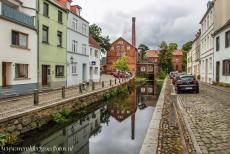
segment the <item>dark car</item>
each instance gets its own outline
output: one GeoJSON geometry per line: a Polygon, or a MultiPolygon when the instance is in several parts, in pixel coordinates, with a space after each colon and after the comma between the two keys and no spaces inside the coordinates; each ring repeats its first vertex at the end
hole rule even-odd
{"type": "Polygon", "coordinates": [[[178,75],[177,80],[175,84],[175,89],[177,93],[179,93],[183,91],[195,91],[193,92],[199,93],[199,84],[198,82],[193,75],[182,75],[180,76],[179,77],[178,75]]]}

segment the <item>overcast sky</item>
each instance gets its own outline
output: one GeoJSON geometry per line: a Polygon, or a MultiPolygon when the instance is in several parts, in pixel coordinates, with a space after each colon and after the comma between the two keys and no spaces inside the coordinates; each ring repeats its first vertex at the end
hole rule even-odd
{"type": "Polygon", "coordinates": [[[133,16],[136,17],[137,45],[143,43],[147,45],[153,49],[158,47],[159,43],[163,40],[167,42],[176,42],[180,46],[185,42],[194,39],[194,36],[200,26],[199,27],[199,22],[204,14],[206,10],[207,6],[206,5],[208,0],[73,0],[75,4],[81,5],[82,9],[81,15],[92,24],[95,23],[101,27],[103,31],[103,35],[109,35],[111,39],[111,42],[121,36],[122,37],[131,42],[131,19],[133,16]]]}

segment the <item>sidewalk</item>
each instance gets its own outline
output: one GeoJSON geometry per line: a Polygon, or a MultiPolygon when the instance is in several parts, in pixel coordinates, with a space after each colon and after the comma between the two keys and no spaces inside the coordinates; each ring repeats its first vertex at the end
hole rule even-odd
{"type": "Polygon", "coordinates": [[[220,86],[216,85],[209,84],[201,81],[199,81],[199,83],[205,85],[206,86],[210,86],[208,87],[214,88],[221,91],[225,92],[230,93],[230,88],[220,86]]]}

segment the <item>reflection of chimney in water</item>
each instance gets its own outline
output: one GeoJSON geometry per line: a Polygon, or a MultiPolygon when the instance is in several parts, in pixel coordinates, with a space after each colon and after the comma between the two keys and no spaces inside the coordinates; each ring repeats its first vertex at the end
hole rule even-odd
{"type": "Polygon", "coordinates": [[[135,112],[131,117],[131,139],[134,140],[135,138],[135,112]]]}

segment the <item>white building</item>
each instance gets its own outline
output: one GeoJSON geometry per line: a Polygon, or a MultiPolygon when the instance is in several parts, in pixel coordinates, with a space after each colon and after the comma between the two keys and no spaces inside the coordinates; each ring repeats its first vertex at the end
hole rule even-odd
{"type": "Polygon", "coordinates": [[[30,92],[37,88],[37,35],[35,23],[36,11],[36,2],[27,0],[23,1],[13,0],[0,0],[0,35],[1,33],[0,42],[0,90],[0,97],[6,97],[12,95],[30,92]]]}
{"type": "Polygon", "coordinates": [[[214,24],[214,46],[215,44],[214,51],[214,81],[217,82],[230,84],[230,8],[230,1],[228,0],[219,0],[215,1],[214,9],[215,13],[214,24]]]}
{"type": "Polygon", "coordinates": [[[70,7],[70,10],[68,15],[67,36],[67,86],[71,86],[76,85],[83,82],[88,82],[89,80],[89,28],[89,24],[85,19],[80,16],[81,7],[77,5],[75,5],[70,7]]]}
{"type": "Polygon", "coordinates": [[[200,70],[201,80],[202,81],[209,83],[212,83],[213,81],[213,59],[214,52],[213,48],[214,48],[212,35],[214,30],[214,8],[213,10],[214,3],[213,1],[209,1],[207,5],[207,10],[205,14],[200,22],[201,26],[201,35],[200,39],[201,43],[201,52],[200,56],[201,62],[200,70]]]}
{"type": "Polygon", "coordinates": [[[192,49],[188,51],[187,54],[187,74],[192,74],[192,56],[191,52],[192,54],[192,49]]]}
{"type": "Polygon", "coordinates": [[[90,52],[89,61],[90,66],[89,71],[90,81],[97,82],[101,81],[100,80],[100,62],[101,50],[100,52],[101,47],[100,46],[92,36],[90,36],[89,39],[90,52]]]}

